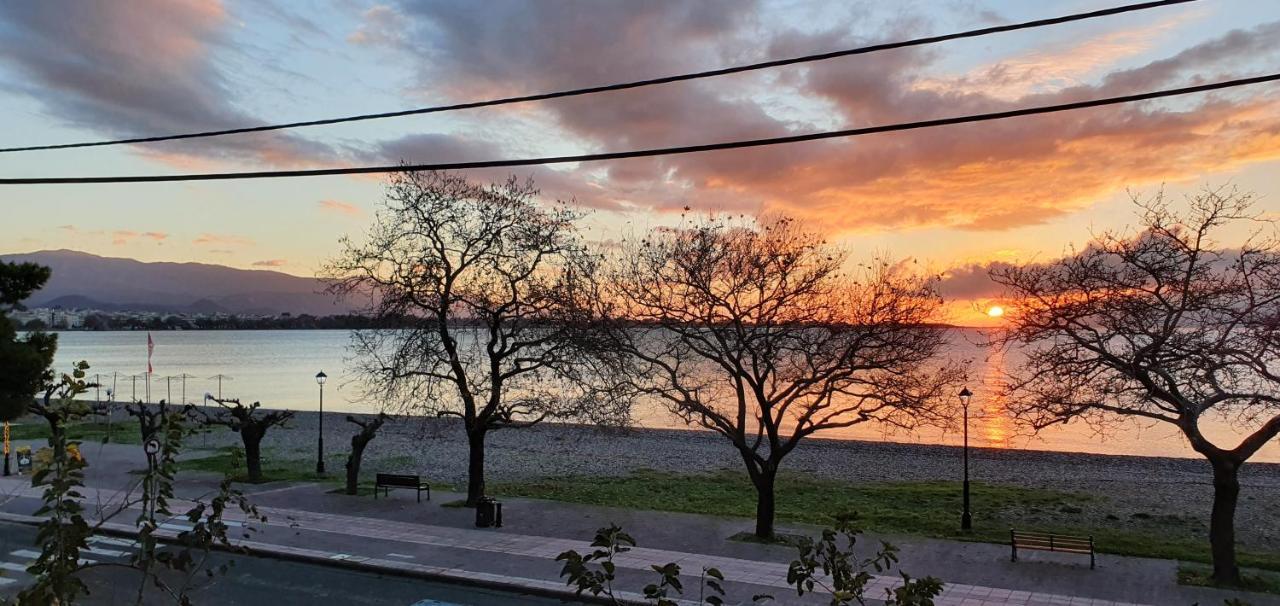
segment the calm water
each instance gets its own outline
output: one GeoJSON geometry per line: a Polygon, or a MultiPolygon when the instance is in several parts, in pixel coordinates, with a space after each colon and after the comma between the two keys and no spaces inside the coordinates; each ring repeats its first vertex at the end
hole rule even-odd
{"type": "MultiPolygon", "coordinates": [[[[363,412],[377,410],[377,404],[359,400],[359,387],[346,360],[347,331],[314,331],[163,331],[151,333],[155,344],[149,399],[182,402],[184,373],[186,401],[196,403],[208,392],[218,394],[217,374],[229,376],[221,384],[222,396],[262,402],[265,407],[316,410],[320,391],[313,376],[322,369],[330,378],[325,387],[325,410],[363,412]]],[[[1015,361],[990,356],[975,344],[981,336],[975,331],[960,330],[953,340],[952,355],[971,361],[975,378],[970,443],[989,447],[1042,449],[1072,452],[1198,457],[1175,429],[1159,424],[1129,424],[1098,437],[1089,427],[1077,424],[1056,427],[1033,438],[1017,427],[986,387],[998,379],[1002,368],[1015,361]]],[[[62,371],[78,360],[87,360],[104,386],[115,385],[117,401],[146,397],[146,332],[60,332],[56,364],[62,371]]],[[[962,437],[955,432],[887,433],[884,428],[864,425],[820,435],[911,442],[958,444],[962,437]]],[[[637,423],[649,427],[683,427],[662,410],[637,411],[637,423]]],[[[1215,423],[1205,429],[1209,435],[1233,446],[1239,438],[1226,424],[1215,423]]],[[[1280,462],[1280,441],[1272,441],[1253,460],[1280,462]]]]}

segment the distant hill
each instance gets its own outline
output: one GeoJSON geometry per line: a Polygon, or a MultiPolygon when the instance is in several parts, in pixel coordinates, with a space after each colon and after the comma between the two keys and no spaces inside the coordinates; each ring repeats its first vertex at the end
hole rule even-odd
{"type": "Polygon", "coordinates": [[[206,313],[267,314],[291,313],[296,314],[329,315],[350,312],[353,306],[346,302],[335,302],[318,280],[265,270],[246,270],[217,265],[196,263],[143,262],[132,259],[104,257],[72,250],[54,250],[19,254],[0,255],[0,260],[15,262],[29,261],[50,267],[53,274],[48,284],[25,302],[28,307],[88,308],[118,311],[138,311],[206,313]]]}

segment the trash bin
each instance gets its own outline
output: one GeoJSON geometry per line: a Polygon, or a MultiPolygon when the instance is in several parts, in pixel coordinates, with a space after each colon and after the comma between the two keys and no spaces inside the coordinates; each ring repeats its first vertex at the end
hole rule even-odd
{"type": "Polygon", "coordinates": [[[498,501],[489,497],[482,497],[476,507],[476,518],[475,525],[482,528],[491,527],[501,528],[502,524],[502,504],[498,501]]]}
{"type": "Polygon", "coordinates": [[[22,446],[16,450],[18,470],[19,475],[20,474],[30,473],[32,466],[32,449],[28,446],[22,446]]]}

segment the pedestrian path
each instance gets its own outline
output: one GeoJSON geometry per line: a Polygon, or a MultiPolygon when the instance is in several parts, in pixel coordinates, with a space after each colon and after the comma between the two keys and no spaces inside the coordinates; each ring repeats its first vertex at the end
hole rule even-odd
{"type": "MultiPolygon", "coordinates": [[[[587,541],[535,535],[424,524],[377,518],[262,506],[258,508],[267,521],[248,524],[259,529],[253,541],[241,539],[235,542],[258,550],[283,549],[300,555],[350,563],[473,579],[489,575],[508,582],[515,579],[528,589],[546,590],[564,587],[560,578],[544,574],[556,567],[541,567],[527,578],[507,574],[495,575],[485,569],[498,558],[507,557],[530,561],[551,562],[558,554],[571,549],[584,553],[593,549],[587,541]],[[414,547],[440,548],[465,555],[449,565],[419,564],[412,553],[414,547]],[[341,551],[312,549],[318,533],[341,540],[327,542],[342,545],[341,551]],[[403,545],[392,552],[386,546],[403,545]]],[[[729,581],[774,593],[791,588],[786,584],[787,567],[785,563],[644,547],[638,547],[616,557],[615,563],[620,569],[649,572],[651,565],[675,562],[689,575],[710,567],[718,568],[729,581]]],[[[937,606],[1146,606],[1135,603],[949,582],[937,602],[937,606]]],[[[0,479],[0,492],[17,498],[37,498],[39,491],[19,482],[0,479]]],[[[901,582],[897,577],[875,576],[867,588],[867,596],[878,597],[901,582]]],[[[87,501],[109,503],[122,497],[118,492],[85,488],[87,501]]],[[[189,525],[175,519],[161,527],[173,534],[189,529],[189,525]]],[[[229,523],[240,526],[246,522],[237,511],[228,513],[229,523]]],[[[170,503],[174,511],[183,511],[191,503],[175,500],[170,503]]],[[[99,549],[119,551],[102,545],[99,549]]]]}

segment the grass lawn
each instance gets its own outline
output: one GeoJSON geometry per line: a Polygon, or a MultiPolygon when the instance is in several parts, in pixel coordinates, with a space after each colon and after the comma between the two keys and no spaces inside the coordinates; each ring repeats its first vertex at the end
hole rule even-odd
{"type": "MultiPolygon", "coordinates": [[[[128,444],[141,444],[141,436],[138,423],[131,419],[127,422],[115,422],[109,426],[104,422],[83,422],[73,423],[67,426],[67,435],[69,439],[90,443],[100,443],[105,441],[109,435],[111,443],[128,444]]],[[[36,419],[11,426],[11,440],[35,440],[48,439],[50,435],[49,425],[42,420],[36,419]]]]}
{"type": "MultiPolygon", "coordinates": [[[[801,474],[783,474],[777,479],[777,514],[779,522],[830,525],[838,515],[856,513],[862,527],[871,532],[1002,543],[1007,543],[1010,527],[1094,536],[1098,551],[1115,554],[1166,558],[1209,563],[1208,538],[1196,538],[1186,519],[1137,515],[1127,519],[1098,513],[1105,510],[1106,497],[1067,492],[980,483],[973,483],[974,529],[970,534],[959,531],[958,522],[962,504],[959,482],[905,482],[856,484],[820,479],[801,474]]],[[[646,471],[618,478],[568,478],[519,483],[491,484],[490,491],[496,495],[537,498],[597,505],[754,518],[756,493],[744,474],[730,471],[691,475],[646,471]]],[[[1240,552],[1241,565],[1280,571],[1280,553],[1240,552]]]]}
{"type": "MultiPolygon", "coordinates": [[[[305,481],[312,482],[321,480],[345,487],[345,469],[346,453],[338,452],[329,454],[325,461],[327,475],[319,479],[315,473],[315,459],[286,459],[278,457],[269,449],[264,449],[262,456],[262,483],[278,481],[305,481]]],[[[178,461],[178,470],[209,472],[229,476],[235,481],[248,483],[242,450],[238,447],[223,447],[214,454],[207,457],[178,461]]],[[[401,456],[363,462],[362,468],[372,474],[378,467],[404,467],[412,464],[412,457],[401,456]]],[[[361,481],[360,494],[372,494],[367,482],[361,481]]]]}
{"type": "MultiPolygon", "coordinates": [[[[1239,588],[1251,591],[1280,594],[1280,573],[1272,571],[1252,569],[1242,569],[1242,584],[1239,588]]],[[[1210,587],[1218,587],[1210,578],[1213,569],[1209,566],[1203,564],[1181,563],[1178,570],[1178,583],[1184,585],[1210,587]]]]}

